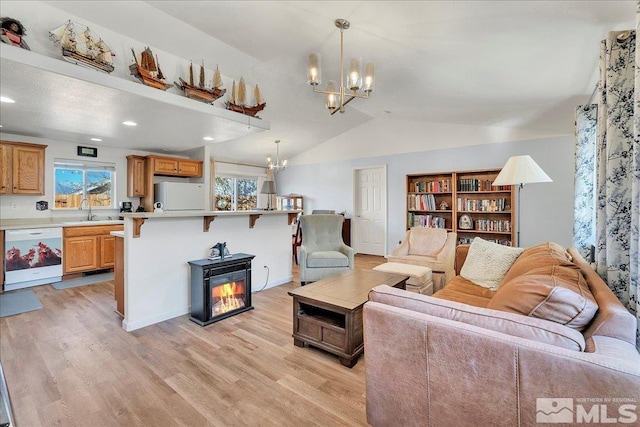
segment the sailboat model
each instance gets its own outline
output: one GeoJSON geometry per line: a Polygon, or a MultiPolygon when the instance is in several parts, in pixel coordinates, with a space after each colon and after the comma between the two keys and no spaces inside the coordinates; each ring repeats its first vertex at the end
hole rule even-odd
{"type": "Polygon", "coordinates": [[[229,99],[226,103],[226,108],[229,110],[242,113],[247,115],[254,116],[265,108],[266,103],[262,97],[258,87],[256,84],[254,91],[255,105],[251,106],[246,105],[245,99],[246,97],[246,86],[242,76],[236,88],[235,80],[233,83],[232,93],[229,99]]]}
{"type": "Polygon", "coordinates": [[[152,52],[150,48],[147,46],[141,54],[140,61],[138,62],[135,52],[132,47],[131,51],[132,51],[134,57],[135,63],[130,65],[129,67],[131,75],[135,76],[144,84],[159,89],[166,90],[174,85],[168,84],[164,81],[165,78],[160,68],[157,56],[155,60],[152,52]]]}
{"type": "Polygon", "coordinates": [[[112,56],[116,56],[101,38],[97,37],[88,27],[74,23],[70,20],[64,24],[49,32],[49,38],[56,44],[62,47],[62,51],[63,59],[69,62],[108,73],[113,72],[112,56]]]}
{"type": "Polygon", "coordinates": [[[222,89],[222,79],[218,67],[216,67],[211,88],[206,88],[205,83],[205,78],[204,63],[200,67],[199,83],[196,87],[194,83],[193,65],[191,62],[189,73],[189,83],[185,82],[182,78],[179,78],[180,83],[174,82],[176,86],[183,90],[184,94],[189,98],[211,104],[216,100],[226,93],[226,89],[222,89]]]}

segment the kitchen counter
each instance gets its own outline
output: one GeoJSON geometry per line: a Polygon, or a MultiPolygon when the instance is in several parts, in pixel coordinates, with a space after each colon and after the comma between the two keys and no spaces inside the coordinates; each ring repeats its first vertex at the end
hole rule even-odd
{"type": "Polygon", "coordinates": [[[67,217],[63,218],[37,218],[15,219],[8,219],[0,221],[0,230],[6,230],[32,228],[42,228],[65,227],[86,226],[109,225],[124,224],[124,220],[93,220],[91,221],[83,220],[77,217],[67,217]]]}
{"type": "Polygon", "coordinates": [[[264,215],[269,216],[280,216],[284,214],[288,215],[288,223],[291,224],[301,211],[299,210],[258,210],[236,211],[214,211],[195,210],[191,211],[176,211],[154,212],[128,213],[122,213],[121,216],[126,219],[132,219],[133,223],[133,229],[132,234],[135,239],[141,236],[141,228],[146,220],[169,219],[203,217],[203,231],[207,232],[212,222],[218,217],[248,217],[248,227],[253,228],[260,217],[264,215]]]}

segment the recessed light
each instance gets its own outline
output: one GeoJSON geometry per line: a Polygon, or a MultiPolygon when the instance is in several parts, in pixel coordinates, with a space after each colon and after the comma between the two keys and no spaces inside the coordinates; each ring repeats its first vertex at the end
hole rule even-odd
{"type": "Polygon", "coordinates": [[[4,96],[0,96],[0,102],[7,103],[15,103],[15,100],[12,99],[4,96]]]}
{"type": "Polygon", "coordinates": [[[100,142],[103,140],[100,138],[90,138],[91,141],[100,142]]]}
{"type": "Polygon", "coordinates": [[[214,138],[209,136],[205,136],[204,138],[203,136],[203,140],[208,141],[213,141],[214,139],[214,138]]]}
{"type": "Polygon", "coordinates": [[[132,121],[124,121],[123,124],[127,126],[137,126],[137,123],[136,123],[132,121]]]}

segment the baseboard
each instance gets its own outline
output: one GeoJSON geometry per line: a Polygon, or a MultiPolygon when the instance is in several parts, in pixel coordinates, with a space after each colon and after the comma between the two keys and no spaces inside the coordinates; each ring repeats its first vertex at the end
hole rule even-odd
{"type": "Polygon", "coordinates": [[[148,326],[167,320],[175,318],[190,313],[190,305],[182,308],[169,312],[162,313],[158,315],[142,319],[132,321],[125,318],[122,322],[122,326],[125,331],[129,332],[148,326]]]}

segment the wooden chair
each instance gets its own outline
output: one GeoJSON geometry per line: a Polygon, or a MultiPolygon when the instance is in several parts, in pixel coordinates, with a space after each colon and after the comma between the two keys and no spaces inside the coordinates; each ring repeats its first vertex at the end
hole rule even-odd
{"type": "Polygon", "coordinates": [[[296,231],[294,235],[292,237],[292,248],[293,258],[296,265],[298,265],[298,248],[302,243],[302,233],[301,222],[299,218],[298,218],[296,227],[296,231]]]}

